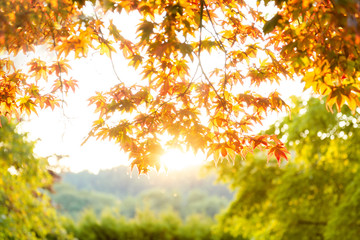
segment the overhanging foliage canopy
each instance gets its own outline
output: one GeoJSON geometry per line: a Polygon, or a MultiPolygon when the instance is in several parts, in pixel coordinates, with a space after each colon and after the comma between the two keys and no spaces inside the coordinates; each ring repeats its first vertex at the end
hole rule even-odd
{"type": "Polygon", "coordinates": [[[90,49],[95,49],[111,59],[113,54],[121,54],[129,61],[129,65],[140,71],[142,80],[133,85],[127,84],[125,79],[107,92],[100,92],[89,101],[96,106],[99,117],[94,123],[89,135],[99,138],[109,138],[119,144],[122,150],[128,152],[133,166],[137,166],[140,172],[146,173],[150,167],[160,168],[159,159],[165,144],[206,151],[217,160],[223,157],[233,158],[237,154],[244,156],[255,148],[263,147],[279,161],[287,156],[285,146],[273,135],[252,135],[251,126],[262,122],[268,112],[289,109],[276,91],[264,97],[250,90],[243,90],[242,86],[248,84],[255,88],[299,75],[305,83],[305,88],[312,88],[315,93],[327,96],[327,107],[332,110],[334,104],[339,110],[346,102],[353,111],[358,106],[359,84],[360,3],[356,0],[321,0],[257,1],[258,5],[266,5],[262,9],[272,9],[272,16],[266,16],[255,6],[249,5],[246,1],[166,0],[99,0],[5,0],[0,2],[0,49],[8,56],[0,59],[0,115],[10,116],[34,112],[39,108],[59,106],[61,95],[75,89],[77,81],[67,76],[69,66],[67,58],[86,58],[90,49]],[[28,64],[29,68],[17,69],[11,59],[20,51],[35,51],[36,45],[43,45],[57,56],[57,60],[51,63],[33,58],[28,64]],[[121,30],[126,24],[110,18],[108,13],[137,12],[140,16],[136,39],[130,40],[123,36],[121,30]],[[223,56],[222,64],[212,69],[206,68],[204,60],[211,52],[223,56]],[[166,144],[160,141],[162,135],[169,136],[166,144]],[[94,13],[88,14],[84,9],[92,7],[94,13]],[[52,85],[51,91],[44,91],[46,84],[52,85]]]}

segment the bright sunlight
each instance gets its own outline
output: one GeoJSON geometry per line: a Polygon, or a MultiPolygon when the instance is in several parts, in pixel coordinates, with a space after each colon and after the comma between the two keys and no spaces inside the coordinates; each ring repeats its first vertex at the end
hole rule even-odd
{"type": "Polygon", "coordinates": [[[169,149],[161,158],[161,165],[169,170],[181,170],[187,167],[203,164],[205,160],[205,156],[203,154],[199,153],[195,155],[192,151],[184,152],[178,149],[169,149]]]}

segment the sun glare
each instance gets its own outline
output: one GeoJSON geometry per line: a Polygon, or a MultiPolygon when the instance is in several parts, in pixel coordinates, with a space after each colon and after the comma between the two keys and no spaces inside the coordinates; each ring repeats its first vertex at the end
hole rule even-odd
{"type": "Polygon", "coordinates": [[[204,154],[199,153],[195,155],[193,152],[184,152],[178,149],[169,149],[161,158],[161,165],[165,167],[169,170],[181,170],[187,167],[193,166],[200,165],[205,163],[205,156],[202,155],[204,154]]]}

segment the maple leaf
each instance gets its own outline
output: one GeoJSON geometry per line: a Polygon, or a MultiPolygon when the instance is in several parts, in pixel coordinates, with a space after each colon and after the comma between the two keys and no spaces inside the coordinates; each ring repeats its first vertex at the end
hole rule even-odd
{"type": "Polygon", "coordinates": [[[100,43],[100,45],[95,49],[100,49],[100,55],[106,54],[109,58],[111,56],[111,52],[116,52],[114,48],[111,44],[112,43],[108,41],[104,41],[100,43]]]}
{"type": "Polygon", "coordinates": [[[265,34],[268,33],[272,32],[277,25],[279,21],[282,17],[281,15],[277,14],[276,15],[264,24],[263,31],[265,34]]]}
{"type": "Polygon", "coordinates": [[[266,146],[268,146],[268,142],[267,141],[268,136],[266,135],[262,135],[260,136],[256,136],[250,139],[254,140],[253,141],[253,145],[254,145],[253,147],[254,149],[260,145],[260,144],[266,146]]]}
{"type": "Polygon", "coordinates": [[[282,143],[279,143],[274,146],[270,147],[270,149],[268,153],[268,162],[272,155],[274,155],[279,165],[280,165],[282,157],[283,158],[287,160],[288,160],[287,155],[285,155],[290,153],[288,151],[282,143]]]}
{"type": "Polygon", "coordinates": [[[262,12],[249,6],[245,1],[220,1],[215,4],[204,1],[104,1],[63,0],[28,1],[5,0],[1,7],[0,50],[9,54],[8,58],[0,59],[0,113],[7,116],[36,113],[36,106],[54,108],[60,104],[55,95],[59,91],[66,93],[77,88],[77,82],[70,77],[71,59],[87,57],[92,48],[111,59],[115,72],[116,65],[112,61],[112,53],[122,55],[129,65],[140,71],[139,81],[133,85],[123,82],[89,99],[99,117],[95,122],[88,136],[103,139],[109,138],[118,143],[120,148],[131,155],[132,166],[137,166],[140,172],[147,172],[150,168],[159,166],[147,143],[166,133],[179,140],[179,146],[197,151],[211,152],[217,159],[238,154],[244,157],[256,147],[266,148],[279,161],[288,154],[278,139],[267,135],[249,136],[250,132],[256,124],[261,124],[270,112],[289,111],[289,107],[276,91],[267,96],[258,95],[254,90],[299,76],[305,84],[305,88],[312,89],[314,93],[327,97],[327,108],[332,111],[334,104],[339,112],[346,103],[354,113],[360,103],[359,96],[360,56],[358,52],[359,34],[356,26],[360,26],[360,22],[354,9],[358,9],[356,1],[348,1],[346,5],[338,1],[290,1],[264,0],[265,5],[275,4],[278,8],[270,10],[278,12],[266,22],[262,12]],[[130,41],[122,35],[123,23],[116,23],[118,13],[123,10],[139,15],[135,38],[130,41]],[[22,50],[25,54],[36,50],[40,44],[52,56],[56,56],[56,61],[49,63],[39,59],[31,59],[22,67],[11,60],[22,50]],[[94,5],[94,14],[90,15],[86,12],[85,3],[94,5]],[[111,122],[114,116],[119,116],[119,122],[111,122]],[[51,87],[52,91],[48,93],[42,90],[51,87]],[[216,59],[212,64],[205,61],[216,59]],[[249,82],[252,92],[246,87],[249,82]]]}
{"type": "Polygon", "coordinates": [[[145,21],[141,23],[138,28],[137,31],[140,32],[139,35],[141,37],[141,41],[145,41],[144,40],[148,42],[150,39],[150,37],[153,32],[154,27],[155,27],[154,23],[147,21],[145,21]]]}

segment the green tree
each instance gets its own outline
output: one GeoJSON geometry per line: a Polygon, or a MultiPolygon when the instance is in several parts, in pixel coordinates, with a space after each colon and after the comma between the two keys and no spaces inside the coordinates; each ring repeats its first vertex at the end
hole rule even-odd
{"type": "Polygon", "coordinates": [[[172,171],[167,175],[153,172],[146,176],[131,178],[126,174],[128,167],[124,166],[121,166],[110,169],[102,170],[97,174],[86,172],[74,173],[68,172],[61,174],[63,183],[59,183],[54,186],[55,192],[52,196],[53,201],[60,205],[58,209],[60,213],[64,213],[76,216],[86,208],[97,208],[93,210],[98,214],[104,208],[115,205],[115,201],[105,201],[105,196],[100,199],[101,193],[111,196],[118,198],[120,201],[120,213],[124,216],[131,218],[135,217],[136,209],[150,209],[156,213],[159,213],[171,209],[177,212],[184,219],[188,216],[195,213],[202,214],[212,217],[222,209],[229,203],[233,196],[226,185],[222,184],[214,184],[216,178],[215,174],[199,177],[201,171],[200,167],[193,167],[176,171],[172,171]]]}
{"type": "Polygon", "coordinates": [[[26,140],[26,134],[22,134],[18,132],[14,121],[9,122],[6,118],[1,117],[0,140],[0,239],[43,239],[48,235],[55,234],[62,236],[62,228],[57,222],[56,214],[55,210],[51,204],[48,196],[44,193],[45,189],[50,187],[53,183],[52,177],[48,171],[48,164],[47,159],[37,157],[33,152],[35,143],[26,140]]]}
{"type": "Polygon", "coordinates": [[[57,207],[59,212],[63,214],[73,216],[71,217],[77,218],[84,209],[92,209],[98,216],[102,212],[104,208],[115,208],[120,206],[120,200],[113,195],[92,191],[82,190],[78,190],[74,187],[70,185],[66,184],[58,184],[54,186],[55,194],[50,195],[53,202],[57,207]]]}
{"type": "Polygon", "coordinates": [[[231,183],[232,188],[238,192],[227,210],[220,218],[220,226],[233,235],[241,235],[255,239],[357,239],[360,233],[359,216],[359,180],[360,152],[358,147],[360,134],[359,129],[360,118],[358,113],[354,116],[350,114],[350,110],[345,109],[340,113],[334,114],[327,112],[324,106],[324,102],[316,99],[310,99],[307,103],[298,100],[291,118],[286,118],[272,126],[267,133],[275,133],[286,142],[294,157],[288,164],[279,167],[270,162],[264,167],[267,158],[262,153],[256,153],[246,161],[240,161],[231,166],[223,164],[218,169],[220,179],[231,183]]]}
{"type": "Polygon", "coordinates": [[[212,219],[199,215],[191,215],[186,221],[182,221],[180,217],[174,212],[170,211],[155,215],[153,211],[146,210],[144,211],[138,211],[135,217],[131,219],[126,219],[122,216],[108,211],[103,213],[100,219],[97,219],[94,213],[90,211],[85,211],[80,221],[76,224],[72,221],[68,219],[63,219],[63,223],[67,230],[75,237],[80,240],[117,239],[125,239],[134,240],[141,239],[148,240],[155,239],[172,240],[176,239],[187,240],[235,240],[233,239],[243,240],[243,238],[235,238],[222,232],[214,232],[212,229],[214,223],[212,219]]]}
{"type": "Polygon", "coordinates": [[[212,217],[213,217],[217,214],[229,204],[229,200],[224,198],[220,195],[211,195],[199,189],[194,189],[189,192],[184,205],[184,211],[187,217],[188,216],[194,214],[201,214],[205,216],[212,217]]]}
{"type": "MultiPolygon", "coordinates": [[[[110,169],[106,169],[100,170],[98,174],[95,174],[85,171],[77,173],[66,172],[61,175],[63,182],[74,186],[79,190],[92,190],[105,193],[109,193],[116,196],[121,199],[127,196],[135,196],[142,192],[151,188],[155,188],[162,189],[168,192],[177,192],[186,194],[196,187],[210,193],[224,196],[229,199],[233,196],[232,195],[226,186],[220,184],[214,185],[213,183],[216,178],[216,174],[201,176],[201,167],[191,167],[181,170],[168,172],[170,174],[159,174],[155,172],[148,173],[148,176],[136,177],[130,177],[128,173],[129,169],[127,166],[120,166],[110,169]]],[[[132,174],[136,175],[135,169],[132,174]]]]}

